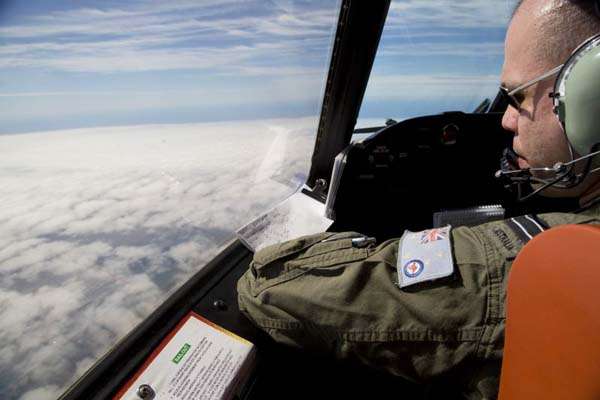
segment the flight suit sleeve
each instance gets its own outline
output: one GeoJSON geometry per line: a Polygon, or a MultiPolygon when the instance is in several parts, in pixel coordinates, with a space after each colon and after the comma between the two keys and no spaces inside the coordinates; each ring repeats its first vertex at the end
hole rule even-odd
{"type": "Polygon", "coordinates": [[[257,325],[281,343],[332,354],[341,359],[353,359],[417,382],[441,375],[456,367],[479,359],[498,360],[501,354],[503,331],[503,283],[502,262],[491,268],[488,261],[498,256],[478,231],[468,228],[458,228],[451,231],[455,267],[452,276],[399,288],[396,265],[399,239],[390,240],[372,248],[354,249],[348,240],[320,242],[310,249],[310,254],[286,254],[280,257],[271,249],[257,253],[249,269],[238,282],[239,305],[241,310],[257,325]]]}
{"type": "MultiPolygon", "coordinates": [[[[313,238],[307,250],[288,251],[283,256],[277,246],[257,253],[249,269],[238,282],[239,304],[241,310],[257,325],[278,341],[290,345],[329,353],[339,358],[353,359],[414,381],[424,381],[444,374],[453,376],[464,390],[464,398],[473,399],[496,398],[504,342],[505,308],[508,277],[513,261],[526,242],[515,225],[506,220],[487,223],[471,228],[459,227],[451,231],[454,270],[451,276],[400,288],[397,276],[398,239],[387,241],[374,248],[362,249],[353,248],[347,234],[313,238]]],[[[600,223],[600,205],[580,214],[551,213],[538,216],[545,225],[600,223]]]]}

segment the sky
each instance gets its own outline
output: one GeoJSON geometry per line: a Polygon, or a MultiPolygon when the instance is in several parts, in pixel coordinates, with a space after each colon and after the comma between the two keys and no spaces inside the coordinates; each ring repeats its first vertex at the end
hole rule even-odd
{"type": "Polygon", "coordinates": [[[498,88],[504,48],[503,44],[508,20],[513,11],[515,0],[492,1],[476,0],[405,0],[392,2],[360,113],[360,118],[404,118],[450,111],[472,111],[486,98],[494,97],[498,88]]]}
{"type": "MultiPolygon", "coordinates": [[[[235,230],[292,194],[304,181],[309,168],[339,3],[332,1],[267,0],[77,1],[66,0],[30,1],[2,0],[0,6],[0,344],[0,399],[54,399],[234,237],[235,230]]],[[[505,27],[514,1],[464,0],[407,0],[393,1],[360,113],[361,125],[453,110],[469,111],[496,91],[502,62],[505,27]]]]}
{"type": "MultiPolygon", "coordinates": [[[[318,115],[338,6],[337,1],[192,0],[156,1],[138,0],[126,1],[29,1],[3,0],[0,4],[0,133],[7,133],[97,126],[222,121],[318,115]]],[[[392,3],[360,118],[399,118],[451,110],[471,111],[485,98],[495,94],[502,60],[504,31],[514,1],[462,0],[405,0],[392,3]]]]}
{"type": "Polygon", "coordinates": [[[2,1],[0,36],[0,132],[20,132],[88,126],[154,123],[180,123],[314,115],[319,113],[319,104],[337,12],[336,2],[305,1],[183,0],[167,1],[77,1],[20,2],[2,1]]]}

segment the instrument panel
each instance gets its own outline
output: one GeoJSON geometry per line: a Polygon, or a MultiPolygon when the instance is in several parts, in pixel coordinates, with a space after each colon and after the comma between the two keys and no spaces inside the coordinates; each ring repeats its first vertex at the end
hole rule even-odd
{"type": "Polygon", "coordinates": [[[476,114],[446,113],[437,115],[406,120],[384,128],[366,139],[352,144],[346,150],[343,170],[334,171],[331,184],[336,187],[332,208],[335,215],[335,230],[353,230],[376,236],[380,240],[401,235],[405,229],[414,230],[425,229],[432,226],[432,214],[438,211],[464,208],[487,204],[510,204],[512,196],[494,176],[498,168],[503,149],[511,145],[512,135],[501,127],[502,113],[476,114]]]}

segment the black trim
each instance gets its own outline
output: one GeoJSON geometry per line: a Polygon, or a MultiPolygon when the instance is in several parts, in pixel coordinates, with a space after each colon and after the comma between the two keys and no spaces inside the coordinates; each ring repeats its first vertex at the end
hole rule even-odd
{"type": "Polygon", "coordinates": [[[534,214],[530,214],[529,217],[530,217],[536,221],[543,229],[544,230],[546,230],[550,228],[550,225],[548,224],[536,215],[534,214]]]}
{"type": "Polygon", "coordinates": [[[528,243],[531,239],[540,233],[542,233],[547,227],[546,223],[541,223],[537,217],[533,215],[525,215],[507,219],[506,221],[508,225],[514,232],[517,236],[524,244],[528,243]]]}
{"type": "Polygon", "coordinates": [[[343,0],[342,2],[323,100],[315,145],[307,185],[312,188],[318,179],[329,179],[332,171],[335,156],[349,144],[375,57],[391,0],[366,1],[362,0],[343,0]]]}
{"type": "Polygon", "coordinates": [[[353,132],[353,134],[362,134],[378,132],[379,131],[386,128],[388,126],[377,126],[373,127],[363,128],[355,129],[353,132]]]}
{"type": "Polygon", "coordinates": [[[507,224],[515,234],[521,241],[524,244],[528,243],[530,239],[532,238],[527,235],[529,235],[527,231],[524,231],[512,218],[507,220],[506,219],[507,224]]]}
{"type": "Polygon", "coordinates": [[[314,192],[306,189],[302,189],[301,192],[307,196],[312,198],[313,199],[318,201],[321,203],[325,204],[326,200],[326,197],[327,193],[323,193],[320,191],[314,192]]]}

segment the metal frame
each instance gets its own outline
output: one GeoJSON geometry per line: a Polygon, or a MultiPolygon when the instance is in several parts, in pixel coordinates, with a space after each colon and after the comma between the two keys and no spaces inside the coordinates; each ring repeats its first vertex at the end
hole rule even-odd
{"type": "Polygon", "coordinates": [[[343,0],[341,6],[322,105],[316,140],[307,185],[313,188],[319,179],[329,180],[335,157],[349,144],[358,115],[387,15],[391,0],[366,1],[362,0],[343,0]]]}

